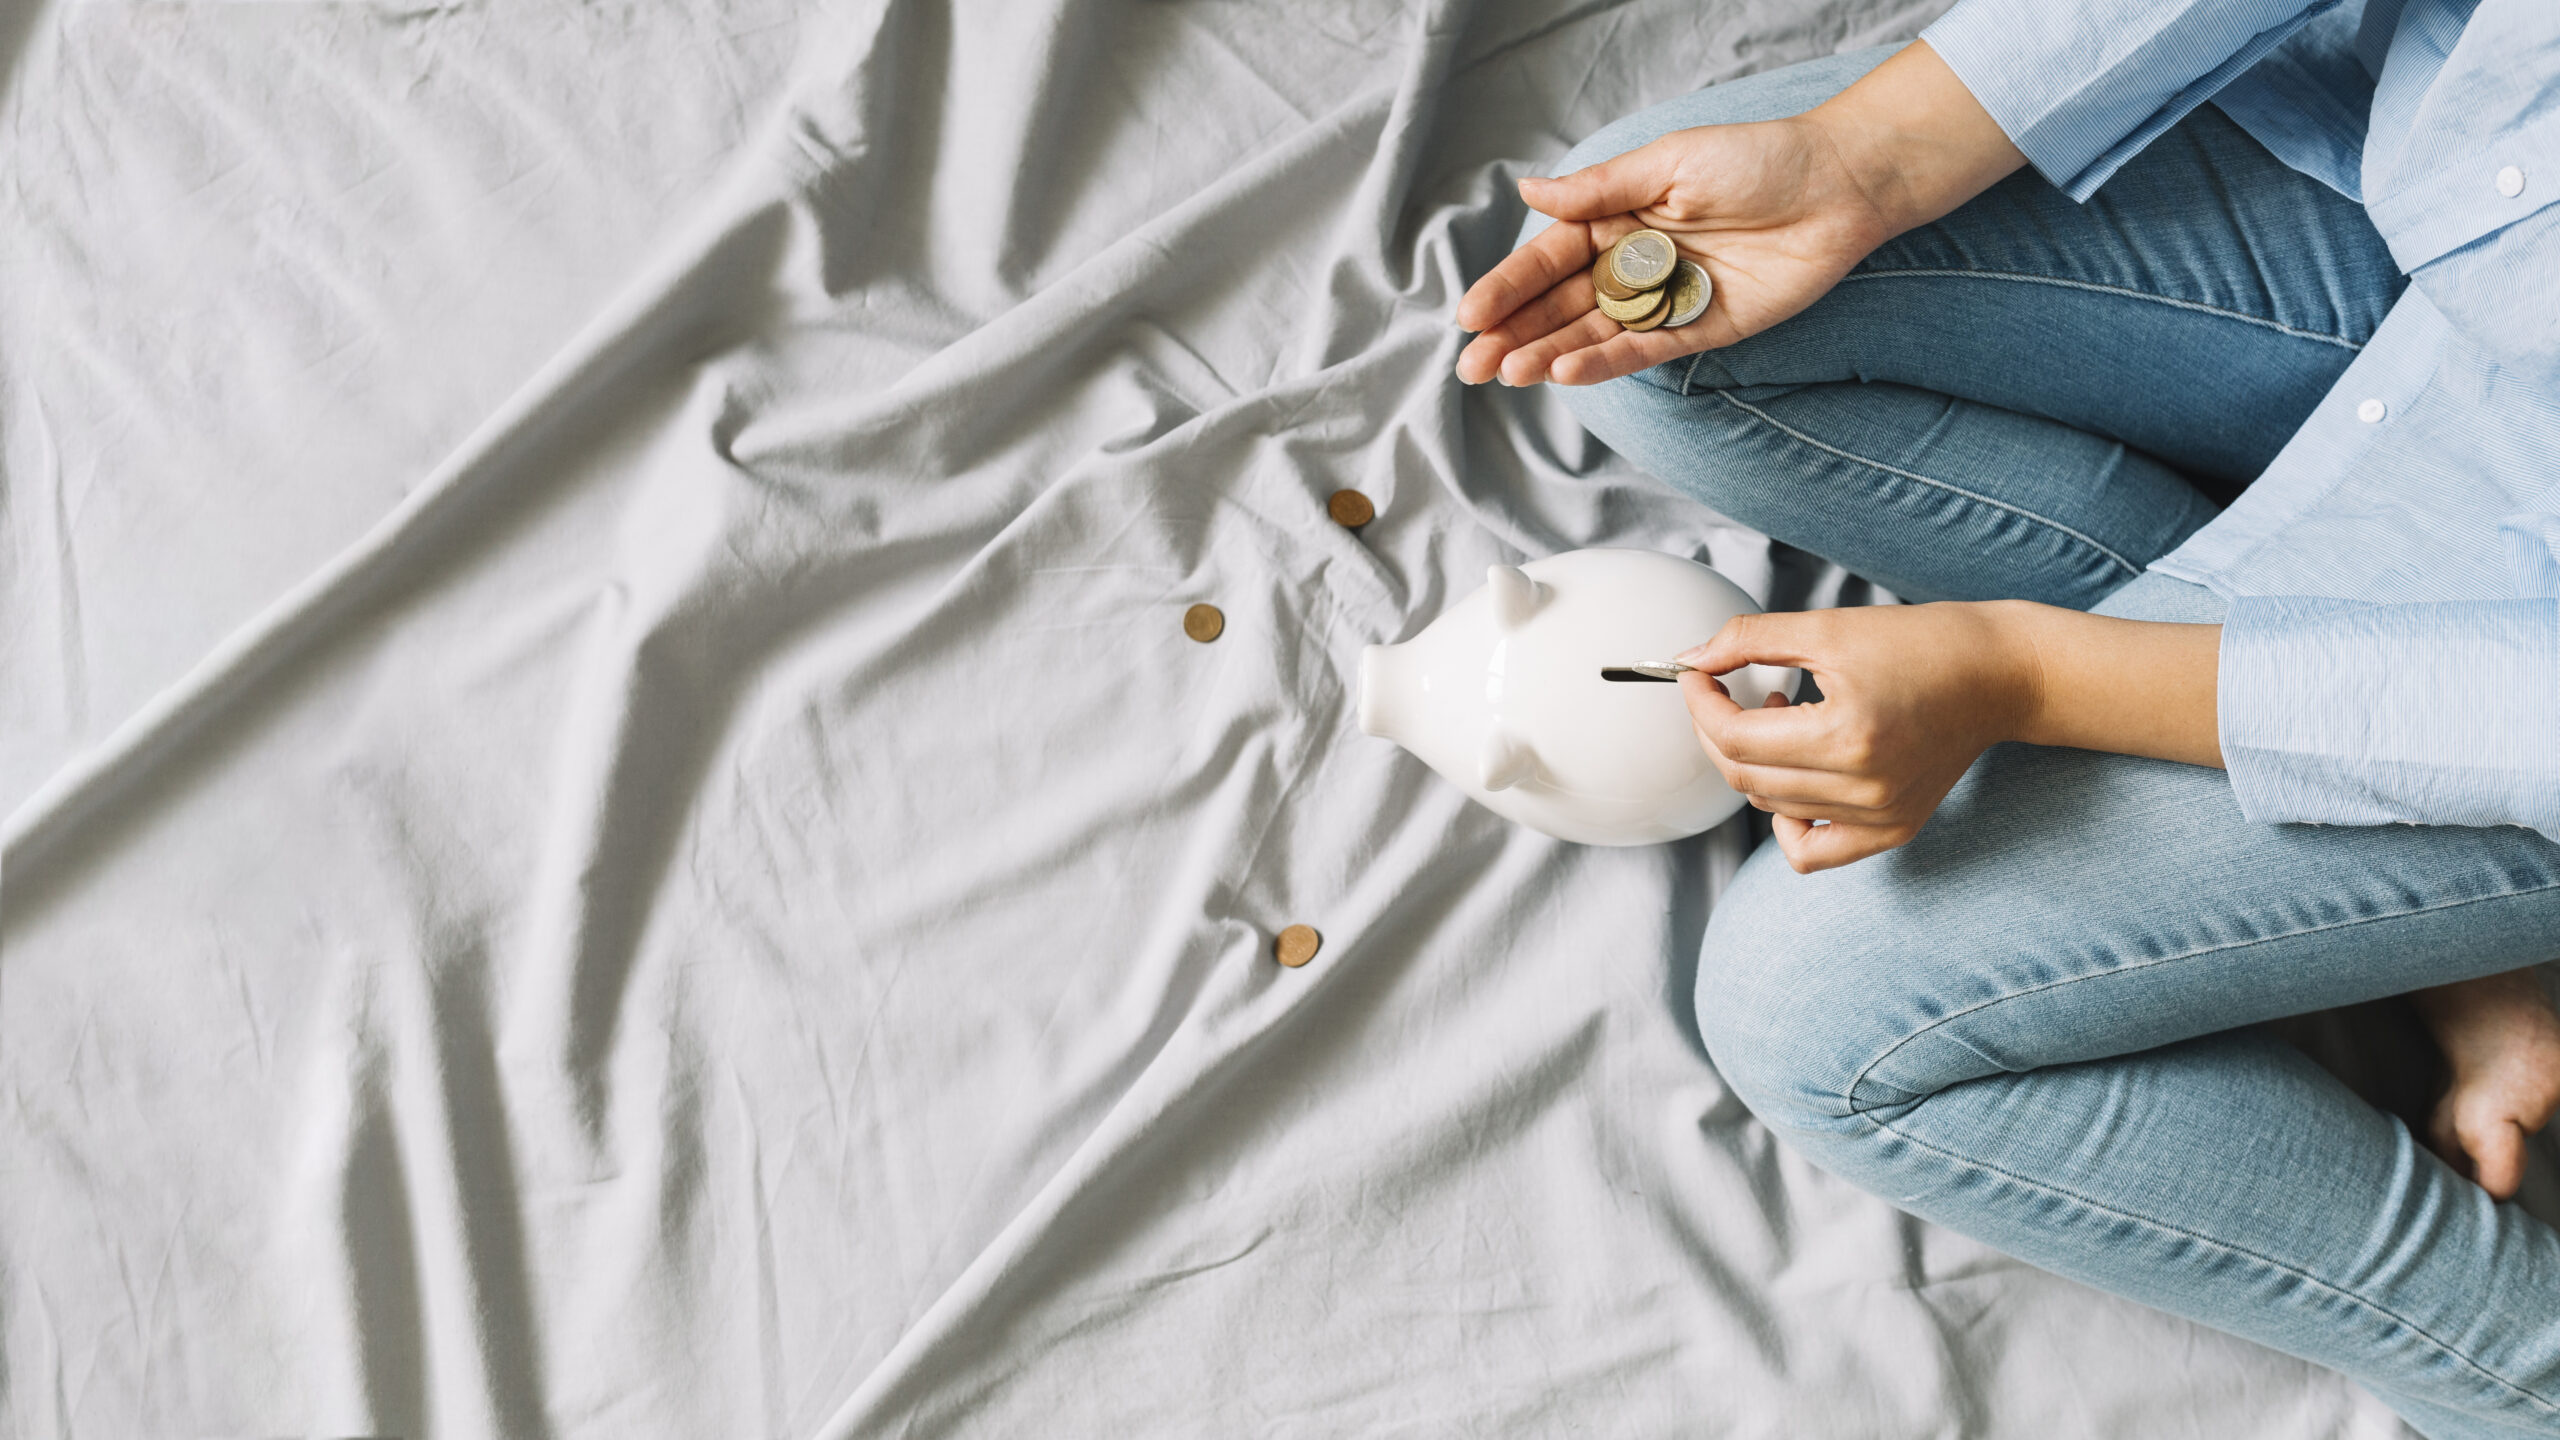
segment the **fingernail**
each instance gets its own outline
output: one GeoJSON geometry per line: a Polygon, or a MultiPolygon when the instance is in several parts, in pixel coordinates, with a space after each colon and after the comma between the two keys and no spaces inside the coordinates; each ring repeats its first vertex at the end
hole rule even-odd
{"type": "Polygon", "coordinates": [[[1706,658],[1711,647],[1707,644],[1701,644],[1684,651],[1673,657],[1677,663],[1696,666],[1706,658]]]}

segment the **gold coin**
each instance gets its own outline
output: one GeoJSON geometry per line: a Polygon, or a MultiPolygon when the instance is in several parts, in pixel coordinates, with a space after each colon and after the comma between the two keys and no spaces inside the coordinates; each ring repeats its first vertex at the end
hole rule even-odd
{"type": "Polygon", "coordinates": [[[1611,247],[1610,260],[1616,277],[1626,285],[1639,289],[1650,289],[1663,284],[1670,278],[1679,256],[1675,245],[1667,235],[1655,229],[1641,229],[1621,238],[1611,247]]]}
{"type": "Polygon", "coordinates": [[[1672,300],[1668,286],[1654,293],[1658,296],[1657,304],[1646,314],[1636,319],[1621,323],[1630,332],[1648,331],[1663,324],[1672,311],[1672,300]]]}
{"type": "Polygon", "coordinates": [[[1375,517],[1374,504],[1362,493],[1351,489],[1334,491],[1327,501],[1327,512],[1335,522],[1347,528],[1359,528],[1375,517]]]}
{"type": "Polygon", "coordinates": [[[1321,938],[1315,930],[1303,924],[1293,924],[1280,931],[1275,940],[1274,949],[1275,958],[1281,965],[1292,968],[1302,967],[1314,958],[1321,945],[1321,938]]]}
{"type": "Polygon", "coordinates": [[[1194,641],[1206,643],[1216,640],[1223,631],[1224,617],[1217,607],[1204,603],[1191,605],[1185,612],[1182,623],[1185,634],[1194,641]]]}
{"type": "Polygon", "coordinates": [[[1605,251],[1595,263],[1592,270],[1592,278],[1595,290],[1601,298],[1621,301],[1630,299],[1642,292],[1640,287],[1629,286],[1618,280],[1612,272],[1611,254],[1605,251]]]}
{"type": "Polygon", "coordinates": [[[1600,311],[1610,319],[1626,324],[1641,318],[1659,307],[1667,292],[1661,288],[1643,291],[1629,300],[1613,300],[1600,296],[1596,302],[1600,311]]]}
{"type": "Polygon", "coordinates": [[[1695,261],[1684,258],[1679,261],[1673,278],[1667,288],[1671,301],[1670,313],[1662,323],[1666,328],[1684,326],[1698,319],[1707,309],[1712,296],[1712,280],[1695,261]]]}

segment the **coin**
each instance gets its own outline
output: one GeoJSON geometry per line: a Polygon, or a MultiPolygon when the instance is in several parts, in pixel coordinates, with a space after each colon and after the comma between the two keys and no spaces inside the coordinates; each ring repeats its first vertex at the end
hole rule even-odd
{"type": "Polygon", "coordinates": [[[1668,286],[1653,293],[1658,297],[1655,306],[1645,314],[1635,319],[1621,322],[1625,329],[1632,332],[1648,331],[1663,324],[1672,311],[1673,302],[1668,286]]]}
{"type": "Polygon", "coordinates": [[[1712,297],[1712,280],[1697,262],[1684,258],[1679,261],[1673,277],[1667,288],[1671,301],[1670,313],[1662,323],[1668,327],[1684,326],[1698,319],[1706,310],[1712,297]]]}
{"type": "Polygon", "coordinates": [[[1315,930],[1303,924],[1293,924],[1280,931],[1275,940],[1274,957],[1281,965],[1292,968],[1302,967],[1313,959],[1321,945],[1321,938],[1315,930]]]}
{"type": "Polygon", "coordinates": [[[1641,294],[1643,287],[1629,286],[1618,280],[1612,272],[1610,252],[1604,252],[1592,267],[1592,278],[1595,290],[1604,299],[1624,301],[1641,294]]]}
{"type": "Polygon", "coordinates": [[[1209,604],[1201,603],[1192,605],[1185,611],[1182,622],[1184,633],[1196,642],[1207,643],[1216,640],[1223,631],[1224,617],[1218,608],[1209,604]]]}
{"type": "Polygon", "coordinates": [[[1327,502],[1327,513],[1335,522],[1347,528],[1357,528],[1366,524],[1375,517],[1375,506],[1362,492],[1343,488],[1332,493],[1327,502]]]}
{"type": "Polygon", "coordinates": [[[1665,287],[1642,291],[1630,300],[1613,300],[1603,297],[1597,299],[1597,306],[1604,315],[1623,324],[1639,319],[1659,308],[1667,293],[1665,287]]]}
{"type": "Polygon", "coordinates": [[[1649,289],[1663,284],[1671,275],[1679,255],[1670,237],[1657,230],[1643,228],[1617,240],[1611,251],[1611,263],[1616,277],[1625,284],[1640,289],[1649,289]]]}

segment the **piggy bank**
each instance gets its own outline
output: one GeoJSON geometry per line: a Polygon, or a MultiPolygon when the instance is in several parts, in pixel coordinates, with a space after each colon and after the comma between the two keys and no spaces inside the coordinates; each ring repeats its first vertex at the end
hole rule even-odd
{"type": "MultiPolygon", "coordinates": [[[[1363,653],[1358,718],[1364,732],[1397,742],[1494,812],[1560,839],[1596,845],[1635,845],[1679,839],[1716,825],[1742,806],[1742,797],[1725,785],[1695,736],[1679,685],[1646,680],[1623,668],[1632,662],[1665,660],[1712,637],[1731,617],[1759,610],[1747,593],[1710,568],[1672,555],[1629,549],[1586,549],[1488,571],[1488,582],[1404,645],[1369,645],[1363,653]]],[[[1793,695],[1797,671],[1755,665],[1721,678],[1739,705],[1756,708],[1775,689],[1793,695]]]]}

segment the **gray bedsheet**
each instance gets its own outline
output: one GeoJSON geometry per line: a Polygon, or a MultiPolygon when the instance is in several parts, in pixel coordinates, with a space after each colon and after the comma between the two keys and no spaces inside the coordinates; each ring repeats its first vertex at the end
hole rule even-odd
{"type": "Polygon", "coordinates": [[[1719,1084],[1683,1011],[1702,922],[1741,833],[1633,852],[1574,848],[1503,824],[1349,721],[1358,648],[1409,635],[1497,561],[1608,542],[1693,554],[1790,605],[1842,599],[1842,584],[1628,472],[1542,394],[1459,390],[1448,313],[1521,220],[1506,184],[1617,114],[1713,80],[1914,32],[1936,0],[1202,3],[192,3],[19,5],[0,18],[0,813],[0,1433],[24,1437],[322,1434],[566,1436],[1331,1435],[2383,1437],[2396,1423],[2339,1377],[2047,1276],[1893,1212],[1779,1148],[1719,1084]],[[1302,971],[1269,959],[1289,923],[1324,936],[1302,971]],[[1357,534],[1325,517],[1338,486],[1377,502],[1357,534]],[[1184,638],[1194,602],[1225,612],[1214,644],[1184,638]]]}

